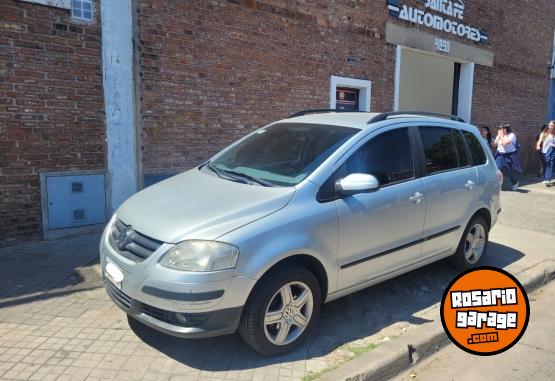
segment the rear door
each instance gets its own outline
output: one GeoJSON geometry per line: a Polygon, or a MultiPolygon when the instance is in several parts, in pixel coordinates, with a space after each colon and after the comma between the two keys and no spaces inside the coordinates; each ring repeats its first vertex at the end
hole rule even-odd
{"type": "Polygon", "coordinates": [[[451,254],[455,250],[467,222],[468,216],[476,202],[477,194],[477,174],[475,168],[471,164],[470,156],[459,129],[436,125],[434,126],[422,126],[418,128],[421,145],[421,154],[424,161],[424,179],[427,204],[424,226],[424,235],[425,239],[422,250],[422,259],[451,254]]]}

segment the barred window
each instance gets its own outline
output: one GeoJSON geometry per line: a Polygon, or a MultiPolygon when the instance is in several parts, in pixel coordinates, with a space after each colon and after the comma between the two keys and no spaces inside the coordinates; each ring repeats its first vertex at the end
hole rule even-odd
{"type": "Polygon", "coordinates": [[[88,21],[93,21],[93,9],[92,0],[72,0],[72,18],[88,21]]]}

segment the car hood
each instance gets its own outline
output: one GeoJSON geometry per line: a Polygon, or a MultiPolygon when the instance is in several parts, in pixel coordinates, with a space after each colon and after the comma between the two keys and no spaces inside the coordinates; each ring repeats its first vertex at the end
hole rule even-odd
{"type": "Polygon", "coordinates": [[[213,239],[272,213],[284,207],[290,200],[295,192],[295,188],[275,187],[266,187],[229,181],[203,172],[195,168],[149,187],[132,196],[121,205],[115,214],[126,224],[131,225],[136,231],[163,242],[176,243],[186,239],[213,239]]]}

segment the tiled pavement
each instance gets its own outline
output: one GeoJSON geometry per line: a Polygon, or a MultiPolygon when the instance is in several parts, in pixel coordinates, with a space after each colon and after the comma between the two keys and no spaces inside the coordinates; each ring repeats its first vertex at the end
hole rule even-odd
{"type": "Polygon", "coordinates": [[[0,299],[0,380],[98,380],[102,379],[211,380],[299,380],[310,372],[317,372],[352,354],[356,348],[386,340],[400,334],[411,324],[419,324],[419,319],[412,314],[437,302],[443,286],[453,274],[446,265],[436,265],[433,270],[414,272],[394,282],[388,282],[324,306],[320,322],[316,332],[304,346],[289,355],[270,359],[259,356],[244,344],[238,334],[217,338],[191,341],[166,336],[141,325],[128,323],[126,316],[110,301],[101,284],[97,259],[98,235],[49,242],[31,243],[0,249],[0,284],[2,291],[0,299]],[[399,310],[399,302],[406,307],[399,310]]]}
{"type": "MultiPolygon", "coordinates": [[[[169,337],[137,324],[129,324],[125,315],[110,301],[101,284],[97,256],[98,234],[48,242],[28,243],[0,249],[0,380],[98,380],[102,379],[203,380],[299,380],[309,374],[316,373],[354,355],[361,348],[391,340],[412,327],[428,322],[418,315],[439,301],[444,288],[455,273],[443,261],[325,305],[316,331],[300,349],[288,355],[275,358],[264,358],[251,351],[237,335],[194,341],[169,337]]],[[[534,255],[510,240],[519,232],[503,226],[524,226],[526,219],[534,219],[542,207],[546,191],[536,191],[532,186],[529,193],[503,193],[504,210],[522,207],[517,213],[506,213],[511,219],[502,220],[494,232],[486,264],[524,268],[536,261],[534,255]]],[[[528,228],[550,234],[555,232],[542,223],[535,229],[533,224],[526,224],[528,228]]],[[[541,247],[540,239],[553,236],[543,235],[528,240],[541,247]]],[[[553,210],[550,219],[555,218],[553,210]]]]}
{"type": "Polygon", "coordinates": [[[98,258],[98,250],[99,234],[93,234],[46,242],[31,242],[18,245],[0,248],[0,307],[7,305],[9,300],[16,298],[20,300],[34,298],[48,290],[54,290],[59,293],[69,287],[82,284],[84,279],[75,271],[98,258]]]}

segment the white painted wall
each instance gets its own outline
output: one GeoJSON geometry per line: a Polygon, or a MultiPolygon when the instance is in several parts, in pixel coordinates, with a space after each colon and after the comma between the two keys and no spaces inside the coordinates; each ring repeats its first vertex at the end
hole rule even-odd
{"type": "Polygon", "coordinates": [[[394,83],[394,106],[393,111],[399,111],[400,84],[401,69],[402,55],[402,46],[397,44],[396,49],[395,74],[394,83]]]}
{"type": "Polygon", "coordinates": [[[110,185],[108,189],[110,198],[112,212],[124,201],[138,190],[137,153],[134,98],[133,61],[133,48],[132,41],[133,37],[132,14],[132,0],[101,0],[103,78],[105,107],[107,130],[108,168],[110,185]]]}
{"type": "MultiPolygon", "coordinates": [[[[450,59],[454,62],[459,62],[461,65],[461,70],[459,82],[458,107],[458,116],[470,123],[471,119],[472,111],[473,85],[475,63],[454,59],[450,59]]],[[[402,107],[401,94],[402,83],[401,75],[403,62],[403,58],[407,55],[402,54],[407,51],[419,52],[423,54],[427,54],[433,58],[438,57],[446,60],[446,57],[435,55],[430,53],[409,48],[397,44],[396,54],[394,88],[394,110],[397,111],[402,107]]],[[[452,93],[448,96],[452,98],[452,93]]]]}
{"type": "Polygon", "coordinates": [[[471,121],[472,106],[473,90],[473,85],[474,71],[475,63],[462,63],[461,68],[459,84],[458,105],[458,116],[465,120],[469,124],[471,121]]]}

